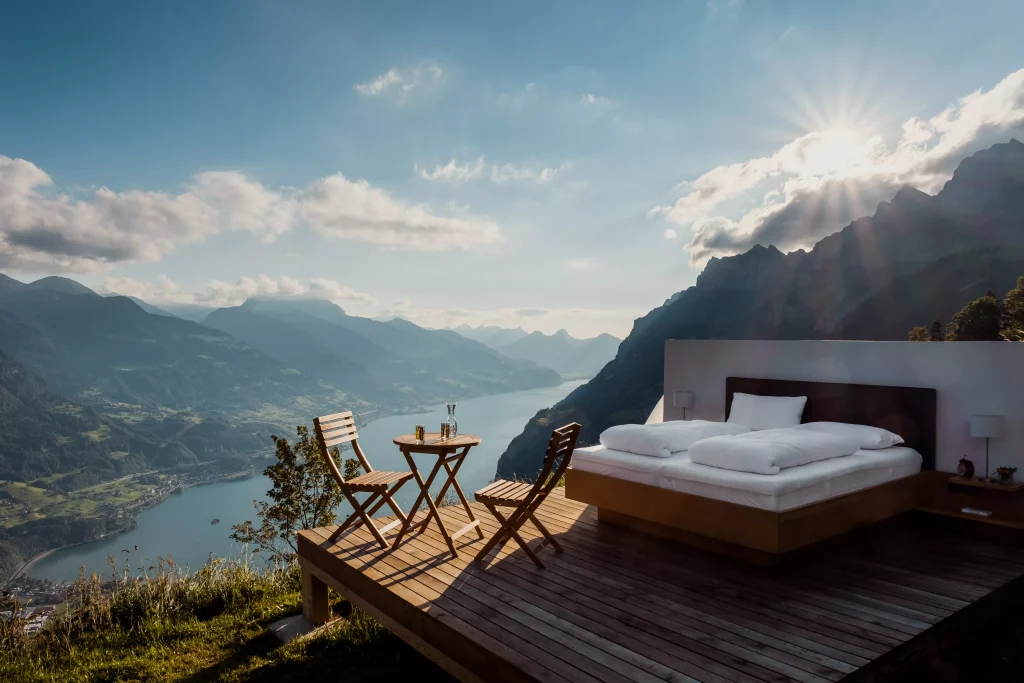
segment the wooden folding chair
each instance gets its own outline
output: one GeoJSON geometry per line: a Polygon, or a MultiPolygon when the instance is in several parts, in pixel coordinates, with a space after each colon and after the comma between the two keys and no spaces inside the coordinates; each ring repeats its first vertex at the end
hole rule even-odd
{"type": "Polygon", "coordinates": [[[553,430],[541,471],[533,484],[498,480],[475,493],[475,499],[487,507],[501,525],[499,531],[480,549],[474,561],[482,561],[495,546],[502,547],[510,538],[514,539],[535,564],[542,569],[544,565],[519,534],[519,529],[528,518],[545,537],[539,547],[550,544],[556,552],[563,552],[562,548],[535,515],[536,511],[559,482],[569,465],[581,426],[577,422],[553,430]],[[506,518],[499,512],[498,507],[510,507],[515,508],[506,518]]]}
{"type": "Polygon", "coordinates": [[[389,530],[405,523],[407,518],[393,497],[398,489],[414,475],[410,472],[393,472],[373,470],[359,444],[357,431],[351,411],[314,418],[315,435],[320,451],[346,499],[355,510],[328,538],[331,543],[349,528],[355,529],[363,522],[383,549],[389,547],[383,535],[389,530]],[[350,443],[365,473],[346,481],[330,453],[330,449],[345,443],[350,443]],[[379,529],[373,522],[372,515],[385,503],[392,509],[397,519],[379,529]],[[361,503],[354,497],[359,491],[371,494],[361,503]]]}

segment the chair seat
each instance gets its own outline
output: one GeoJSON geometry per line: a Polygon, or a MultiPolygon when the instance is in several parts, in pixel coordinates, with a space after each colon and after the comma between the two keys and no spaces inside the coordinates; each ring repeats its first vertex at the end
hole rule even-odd
{"type": "Polygon", "coordinates": [[[499,505],[514,505],[524,501],[534,485],[530,483],[515,482],[504,480],[497,480],[474,494],[478,502],[487,502],[499,505]]]}
{"type": "Polygon", "coordinates": [[[402,481],[412,478],[412,473],[408,471],[404,472],[374,471],[346,480],[345,484],[351,489],[366,491],[380,489],[385,489],[395,482],[402,481]]]}

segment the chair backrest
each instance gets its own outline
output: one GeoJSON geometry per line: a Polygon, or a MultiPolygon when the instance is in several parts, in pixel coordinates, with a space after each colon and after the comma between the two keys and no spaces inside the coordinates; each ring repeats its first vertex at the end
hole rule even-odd
{"type": "Polygon", "coordinates": [[[538,474],[533,487],[521,505],[520,509],[524,509],[540,502],[556,487],[569,465],[581,427],[579,423],[575,422],[553,430],[541,470],[538,474]]]}
{"type": "Polygon", "coordinates": [[[339,413],[314,418],[314,425],[315,437],[322,455],[325,459],[332,474],[340,485],[344,486],[346,482],[342,473],[330,453],[331,448],[347,443],[351,443],[356,456],[365,472],[370,474],[373,470],[359,445],[357,428],[351,410],[339,413]]]}

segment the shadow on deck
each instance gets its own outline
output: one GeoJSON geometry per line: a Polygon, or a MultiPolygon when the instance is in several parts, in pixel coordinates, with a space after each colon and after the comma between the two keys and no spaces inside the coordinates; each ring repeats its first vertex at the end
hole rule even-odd
{"type": "MultiPolygon", "coordinates": [[[[1008,610],[1020,608],[1024,594],[1024,547],[974,536],[948,527],[929,515],[912,515],[845,537],[785,568],[754,567],[598,521],[596,509],[565,498],[558,489],[537,514],[566,550],[557,556],[548,547],[539,552],[547,567],[539,570],[512,542],[486,564],[472,562],[483,541],[469,533],[458,540],[459,557],[453,559],[436,528],[409,536],[398,549],[381,550],[365,529],[349,532],[332,545],[326,541],[334,527],[301,531],[298,553],[303,570],[304,611],[311,620],[326,619],[326,586],[332,587],[457,678],[466,681],[598,681],[803,682],[900,680],[901,672],[938,659],[942,651],[1008,610]]],[[[461,505],[441,509],[450,529],[469,521],[461,505]]],[[[472,506],[488,538],[498,526],[481,506],[472,506]]],[[[529,523],[522,530],[532,547],[540,539],[529,523]]]]}

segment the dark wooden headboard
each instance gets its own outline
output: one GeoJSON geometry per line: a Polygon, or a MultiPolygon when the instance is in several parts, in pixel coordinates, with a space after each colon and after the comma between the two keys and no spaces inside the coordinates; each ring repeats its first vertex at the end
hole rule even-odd
{"type": "Polygon", "coordinates": [[[768,396],[807,396],[807,401],[801,422],[831,421],[866,425],[883,428],[900,435],[907,446],[916,449],[923,457],[922,469],[934,469],[936,453],[936,416],[937,394],[935,389],[910,387],[728,377],[726,381],[726,418],[728,418],[734,392],[768,396]]]}

